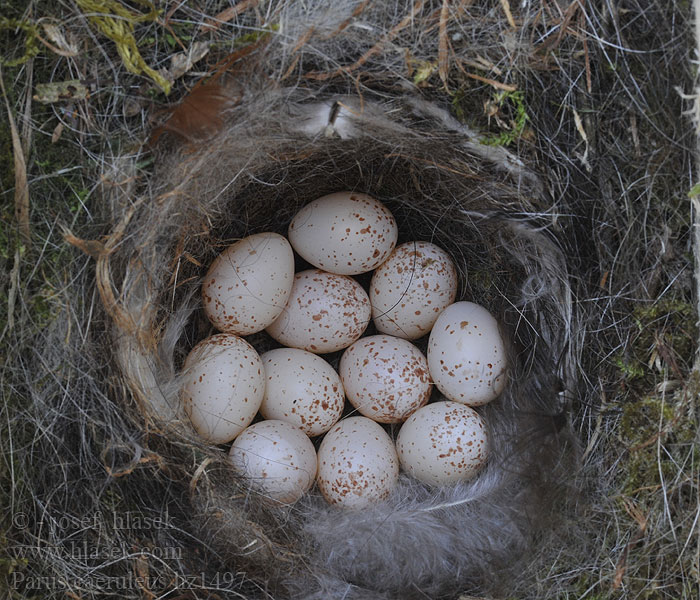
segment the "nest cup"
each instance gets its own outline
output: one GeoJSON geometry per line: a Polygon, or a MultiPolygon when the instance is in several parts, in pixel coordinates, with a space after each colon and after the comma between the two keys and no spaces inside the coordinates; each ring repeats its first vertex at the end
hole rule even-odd
{"type": "MultiPolygon", "coordinates": [[[[456,594],[463,591],[505,593],[522,572],[536,538],[553,526],[575,453],[567,433],[565,409],[575,350],[570,346],[571,298],[565,261],[552,232],[554,226],[537,208],[548,204],[538,177],[504,150],[487,146],[433,105],[397,101],[389,105],[368,98],[294,97],[278,94],[262,112],[258,100],[245,100],[227,112],[227,127],[211,141],[161,149],[156,171],[145,190],[111,188],[113,232],[105,246],[114,246],[98,262],[98,286],[112,323],[99,335],[115,353],[112,392],[128,390],[118,403],[130,417],[131,437],[138,436],[161,463],[183,473],[176,486],[161,480],[139,499],[144,508],[182,515],[182,527],[196,539],[197,551],[185,546],[180,568],[228,569],[252,585],[264,586],[274,597],[406,598],[456,594]],[[399,224],[399,241],[428,240],[447,250],[455,260],[461,281],[457,299],[485,305],[498,318],[509,353],[506,389],[497,400],[479,409],[490,429],[490,461],[476,479],[454,486],[433,489],[404,476],[390,499],[360,513],[329,507],[315,490],[291,507],[279,505],[247,486],[227,463],[225,449],[205,446],[190,430],[178,406],[179,369],[192,346],[214,332],[201,311],[199,287],[210,262],[229,243],[256,232],[274,231],[283,235],[296,211],[321,195],[343,190],[363,191],[383,201],[399,224]],[[311,128],[308,115],[335,103],[356,108],[346,113],[343,130],[326,125],[311,128]]],[[[276,345],[263,333],[248,338],[261,352],[276,345]]]]}

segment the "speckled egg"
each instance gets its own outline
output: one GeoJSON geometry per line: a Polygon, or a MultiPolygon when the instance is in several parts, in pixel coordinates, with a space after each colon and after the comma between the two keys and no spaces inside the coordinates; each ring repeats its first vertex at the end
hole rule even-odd
{"type": "Polygon", "coordinates": [[[465,405],[449,401],[444,401],[426,405],[414,413],[402,426],[398,436],[396,446],[401,466],[408,474],[425,483],[436,486],[455,483],[473,478],[486,461],[488,453],[487,435],[484,421],[475,410],[465,405]]]}
{"type": "Polygon", "coordinates": [[[350,346],[344,353],[340,361],[339,372],[348,400],[363,415],[381,423],[397,423],[403,421],[420,407],[427,403],[431,391],[427,360],[420,350],[409,341],[388,335],[376,335],[362,338],[350,346]]]}
{"type": "Polygon", "coordinates": [[[436,386],[448,399],[472,406],[483,405],[495,399],[501,392],[505,384],[506,358],[504,343],[500,334],[497,321],[483,306],[469,302],[458,302],[450,306],[440,314],[431,332],[428,345],[427,356],[431,376],[436,386]]]}
{"type": "Polygon", "coordinates": [[[235,467],[250,479],[252,485],[271,497],[283,503],[291,503],[299,499],[313,484],[317,469],[317,459],[315,450],[309,438],[300,430],[291,424],[277,420],[267,420],[250,425],[233,443],[229,455],[235,467]]]}
{"type": "Polygon", "coordinates": [[[347,347],[360,337],[369,323],[371,310],[368,295],[353,278],[312,269],[296,274],[287,306],[278,319],[265,330],[276,340],[286,346],[303,349],[317,354],[333,352],[347,347]]]}
{"type": "Polygon", "coordinates": [[[407,339],[417,339],[430,331],[441,312],[455,300],[458,286],[457,272],[451,257],[443,250],[431,242],[418,241],[405,243],[395,248],[386,261],[378,267],[373,275],[370,287],[370,298],[374,323],[380,332],[407,339]]]}
{"type": "Polygon", "coordinates": [[[283,236],[268,232],[249,236],[228,247],[214,260],[202,284],[202,300],[205,314],[218,330],[239,335],[247,335],[261,331],[279,316],[286,305],[293,282],[294,270],[294,258],[291,246],[283,236]]]}
{"type": "Polygon", "coordinates": [[[326,432],[338,421],[343,411],[345,396],[340,378],[332,366],[320,357],[304,350],[289,348],[280,348],[264,353],[261,357],[264,366],[266,381],[265,395],[259,411],[265,419],[278,419],[295,425],[309,436],[316,436],[326,432]]]}
{"type": "Polygon", "coordinates": [[[253,420],[262,402],[265,386],[265,381],[262,361],[253,347],[244,340],[232,334],[217,334],[202,341],[191,350],[184,364],[184,381],[182,394],[185,411],[196,431],[207,441],[218,444],[230,441],[240,434],[253,420]]]}
{"type": "Polygon", "coordinates": [[[298,212],[290,224],[288,235],[291,245],[303,258],[313,265],[331,273],[353,275],[371,271],[383,262],[394,248],[398,237],[397,223],[388,209],[380,202],[366,194],[357,192],[339,192],[324,196],[308,204],[298,212]]]}
{"type": "Polygon", "coordinates": [[[325,436],[318,450],[318,486],[326,500],[331,504],[352,509],[362,509],[376,502],[386,499],[397,484],[399,468],[398,458],[393,442],[380,425],[365,417],[350,417],[340,421],[325,436]]]}

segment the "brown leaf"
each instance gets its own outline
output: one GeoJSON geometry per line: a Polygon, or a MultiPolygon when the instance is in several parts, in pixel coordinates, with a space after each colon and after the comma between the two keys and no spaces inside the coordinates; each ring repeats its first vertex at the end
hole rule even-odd
{"type": "Polygon", "coordinates": [[[142,591],[142,596],[151,600],[157,596],[150,590],[149,584],[150,576],[149,578],[150,572],[147,556],[148,555],[142,554],[135,558],[134,570],[136,575],[136,581],[142,591]]]}
{"type": "Polygon", "coordinates": [[[512,14],[510,5],[509,0],[501,0],[501,4],[509,24],[512,28],[516,28],[516,24],[512,14]]]}
{"type": "Polygon", "coordinates": [[[644,514],[640,508],[635,504],[633,500],[627,498],[623,498],[623,506],[628,514],[637,524],[642,535],[645,533],[648,521],[648,516],[644,514]]]}
{"type": "Polygon", "coordinates": [[[64,127],[63,123],[59,123],[55,128],[52,134],[51,141],[52,144],[56,143],[60,138],[62,134],[64,127]]]}
{"type": "Polygon", "coordinates": [[[154,145],[163,133],[169,132],[186,141],[192,143],[205,141],[218,133],[223,127],[223,112],[237,103],[240,99],[240,92],[232,85],[224,86],[218,83],[225,73],[234,73],[238,71],[252,69],[256,62],[251,57],[257,49],[269,42],[269,36],[265,35],[256,41],[231,53],[218,62],[211,71],[212,75],[206,83],[198,82],[181,103],[170,110],[171,116],[164,124],[154,129],[149,139],[149,145],[154,145]]]}
{"type": "Polygon", "coordinates": [[[87,240],[76,237],[68,230],[64,228],[64,237],[65,241],[78,248],[86,254],[96,259],[106,254],[107,252],[103,242],[96,240],[87,240]]]}
{"type": "Polygon", "coordinates": [[[2,73],[0,73],[0,86],[6,106],[12,141],[14,163],[15,179],[15,215],[21,236],[25,244],[30,243],[31,235],[29,220],[30,202],[25,158],[21,141],[6,93],[2,73]]]}
{"type": "Polygon", "coordinates": [[[174,108],[170,117],[163,125],[155,129],[151,135],[150,144],[154,145],[163,133],[169,132],[190,143],[203,141],[216,135],[223,128],[223,112],[234,104],[236,99],[222,86],[216,84],[205,84],[195,88],[174,108]]]}
{"type": "Polygon", "coordinates": [[[438,63],[438,68],[439,74],[446,91],[449,93],[447,81],[449,66],[448,41],[447,36],[447,24],[449,13],[449,0],[443,0],[442,8],[440,13],[439,30],[438,63]]]}
{"type": "Polygon", "coordinates": [[[634,503],[631,499],[623,499],[623,505],[626,511],[635,521],[638,525],[639,529],[625,547],[616,565],[615,574],[612,585],[612,590],[618,590],[621,586],[626,570],[628,557],[631,550],[645,535],[648,518],[634,503]]]}
{"type": "Polygon", "coordinates": [[[215,31],[219,29],[222,24],[231,20],[241,13],[258,4],[258,0],[243,0],[235,5],[226,9],[218,14],[213,18],[205,20],[203,31],[215,31]]]}
{"type": "Polygon", "coordinates": [[[487,84],[497,89],[499,89],[512,92],[518,89],[516,85],[503,83],[492,79],[488,78],[466,71],[461,64],[462,60],[458,60],[457,64],[459,68],[464,75],[468,77],[487,84]]]}
{"type": "Polygon", "coordinates": [[[615,575],[612,586],[612,590],[618,590],[621,586],[622,582],[626,569],[627,550],[626,548],[624,554],[623,552],[623,557],[616,566],[616,570],[615,575]]]}

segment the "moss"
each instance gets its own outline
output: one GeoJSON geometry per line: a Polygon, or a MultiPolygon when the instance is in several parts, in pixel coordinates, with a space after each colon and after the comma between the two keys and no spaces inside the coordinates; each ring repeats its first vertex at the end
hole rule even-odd
{"type": "Polygon", "coordinates": [[[640,319],[656,319],[671,314],[685,319],[695,314],[695,309],[693,305],[685,301],[672,298],[662,298],[657,302],[649,306],[641,306],[635,310],[635,315],[640,319]]]}
{"type": "MultiPolygon", "coordinates": [[[[4,332],[4,342],[0,349],[0,365],[7,366],[9,352],[19,356],[30,352],[37,335],[60,315],[58,295],[67,278],[64,274],[69,267],[73,256],[61,238],[57,222],[66,222],[70,216],[69,206],[82,210],[80,195],[85,196],[88,188],[83,169],[78,169],[80,149],[71,132],[67,130],[59,141],[52,144],[50,132],[55,124],[54,106],[32,103],[32,120],[35,126],[31,147],[25,157],[29,184],[32,244],[21,244],[18,239],[14,214],[14,153],[4,100],[0,99],[0,111],[6,118],[0,118],[0,186],[5,192],[0,198],[0,291],[0,333],[4,332]],[[10,280],[17,248],[20,252],[18,292],[14,313],[14,330],[6,331],[10,280]]],[[[28,399],[21,392],[22,381],[12,379],[14,374],[5,369],[0,390],[0,440],[11,440],[21,447],[35,434],[10,422],[7,412],[26,405],[28,399]]],[[[4,519],[0,524],[0,597],[24,598],[12,587],[13,575],[28,566],[27,560],[7,549],[6,528],[10,526],[10,519],[4,519]]],[[[0,464],[0,513],[7,516],[28,500],[21,478],[22,468],[17,464],[11,479],[7,456],[0,464]]],[[[27,83],[23,66],[3,67],[2,72],[10,106],[15,109],[27,83]]],[[[58,69],[50,54],[45,61],[42,54],[33,64],[35,82],[59,80],[67,74],[58,69]]],[[[0,41],[6,44],[6,57],[17,58],[23,50],[23,39],[16,35],[18,47],[12,47],[12,32],[0,31],[0,41]]],[[[17,8],[4,3],[5,15],[16,19],[26,8],[26,2],[17,2],[17,8]]]]}
{"type": "MultiPolygon", "coordinates": [[[[12,581],[15,573],[21,572],[28,564],[27,558],[0,557],[0,593],[4,592],[3,597],[10,598],[26,598],[26,596],[20,596],[18,592],[13,589],[12,581]]],[[[0,548],[6,546],[6,540],[0,541],[0,548]]]]}
{"type": "Polygon", "coordinates": [[[661,373],[666,378],[686,377],[691,367],[698,334],[694,306],[684,298],[669,297],[663,298],[652,304],[635,304],[631,316],[636,326],[636,333],[631,336],[624,350],[616,354],[611,360],[618,371],[619,381],[624,387],[640,393],[646,393],[655,386],[661,373]]]}
{"type": "Polygon", "coordinates": [[[22,65],[40,53],[40,45],[38,39],[38,27],[33,23],[26,20],[10,18],[3,16],[0,19],[0,30],[12,32],[20,32],[24,38],[23,43],[16,39],[15,44],[23,48],[22,53],[17,57],[10,59],[0,56],[0,64],[7,67],[12,67],[22,65]]]}
{"type": "Polygon", "coordinates": [[[523,136],[530,118],[527,113],[523,91],[499,91],[494,93],[491,101],[487,106],[490,115],[494,116],[501,127],[501,132],[483,138],[481,142],[487,145],[500,146],[509,146],[523,136]]]}
{"type": "Polygon", "coordinates": [[[456,91],[452,93],[451,104],[452,112],[459,121],[479,131],[485,131],[490,132],[479,140],[482,144],[497,146],[509,146],[524,137],[531,137],[531,132],[528,126],[530,119],[526,106],[525,97],[523,91],[493,91],[489,88],[479,87],[472,80],[464,81],[456,91]]]}
{"type": "Polygon", "coordinates": [[[279,31],[281,25],[277,24],[271,24],[271,25],[260,30],[251,32],[237,37],[234,41],[234,46],[238,47],[259,41],[268,35],[273,32],[279,31]]]}
{"type": "Polygon", "coordinates": [[[0,110],[3,118],[0,119],[0,187],[3,189],[10,189],[14,184],[14,163],[13,150],[9,124],[6,117],[6,110],[3,102],[0,110]]]}
{"type": "Polygon", "coordinates": [[[30,301],[30,311],[32,315],[35,328],[42,329],[47,327],[55,318],[59,312],[55,302],[56,294],[52,285],[48,282],[37,291],[32,297],[30,301]]]}
{"type": "Polygon", "coordinates": [[[620,441],[629,449],[628,460],[624,470],[625,482],[622,489],[626,496],[635,496],[644,491],[654,491],[665,482],[673,479],[677,473],[679,464],[683,464],[683,455],[687,454],[688,448],[692,449],[694,460],[700,460],[700,451],[694,443],[698,425],[695,414],[690,403],[694,397],[690,389],[686,388],[672,397],[650,396],[635,402],[629,402],[623,407],[619,430],[620,441]],[[658,448],[659,443],[663,446],[663,452],[659,453],[658,448]]]}
{"type": "Polygon", "coordinates": [[[630,359],[623,354],[618,354],[613,358],[613,362],[620,372],[625,381],[630,382],[643,378],[647,372],[646,365],[635,359],[630,359]]]}
{"type": "Polygon", "coordinates": [[[597,573],[591,573],[583,570],[572,585],[571,595],[564,596],[566,599],[577,600],[584,598],[587,600],[611,600],[617,596],[612,593],[608,590],[602,590],[604,584],[597,573]]]}

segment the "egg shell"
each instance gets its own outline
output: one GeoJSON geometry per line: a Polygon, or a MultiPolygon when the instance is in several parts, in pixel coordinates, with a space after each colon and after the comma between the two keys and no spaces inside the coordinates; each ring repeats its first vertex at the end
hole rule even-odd
{"type": "Polygon", "coordinates": [[[484,421],[475,410],[462,404],[449,401],[443,401],[426,405],[414,413],[402,426],[397,438],[396,447],[402,468],[410,475],[423,482],[434,486],[451,484],[473,478],[485,463],[488,455],[487,433],[484,421]]]}
{"type": "Polygon", "coordinates": [[[287,306],[278,319],[265,330],[276,340],[286,346],[303,349],[317,354],[333,352],[347,347],[360,337],[369,323],[371,311],[368,295],[358,282],[349,277],[312,269],[296,274],[287,306]]]}
{"type": "Polygon", "coordinates": [[[331,504],[351,509],[362,509],[387,498],[397,484],[398,479],[399,465],[395,447],[391,439],[381,426],[366,417],[349,417],[340,421],[325,436],[318,450],[318,486],[326,500],[331,504]]]}
{"type": "Polygon", "coordinates": [[[428,401],[431,390],[427,360],[420,350],[409,341],[388,335],[376,335],[362,338],[350,346],[341,357],[339,372],[348,400],[362,415],[381,423],[397,423],[402,421],[428,401]]]}
{"type": "Polygon", "coordinates": [[[431,242],[418,241],[405,243],[395,248],[386,261],[379,266],[373,275],[370,286],[370,298],[374,323],[380,332],[411,340],[421,337],[430,331],[441,312],[455,300],[457,294],[458,280],[456,268],[449,254],[431,242]]]}
{"type": "Polygon", "coordinates": [[[311,441],[300,429],[288,423],[277,420],[268,420],[253,424],[237,437],[233,443],[229,453],[230,458],[236,468],[248,478],[253,486],[282,503],[292,503],[299,499],[313,484],[317,470],[317,461],[316,452],[311,441]]]}
{"type": "Polygon", "coordinates": [[[266,380],[265,393],[260,412],[264,418],[281,420],[296,426],[309,436],[316,436],[329,430],[339,419],[343,412],[345,398],[342,384],[340,378],[332,366],[320,357],[304,350],[289,348],[281,348],[266,352],[261,357],[264,367],[266,380]]]}
{"type": "Polygon", "coordinates": [[[427,352],[428,364],[433,381],[437,387],[448,399],[472,406],[483,405],[495,399],[501,392],[505,384],[506,358],[504,343],[500,333],[496,319],[482,306],[469,302],[458,302],[450,306],[441,313],[436,322],[430,335],[427,352]]]}
{"type": "Polygon", "coordinates": [[[364,193],[346,191],[327,195],[309,203],[296,214],[289,227],[288,236],[293,249],[307,261],[318,268],[336,274],[353,275],[371,271],[383,262],[395,247],[398,236],[398,227],[393,215],[381,202],[364,193]]]}
{"type": "Polygon", "coordinates": [[[232,334],[217,334],[200,342],[191,350],[184,364],[184,381],[182,394],[185,411],[196,431],[207,441],[218,444],[230,441],[242,432],[253,420],[262,402],[265,385],[265,381],[262,361],[253,347],[244,340],[232,334]]]}
{"type": "Polygon", "coordinates": [[[262,331],[278,317],[286,305],[293,282],[294,272],[294,258],[292,248],[286,239],[278,234],[269,232],[252,235],[242,239],[225,249],[212,263],[202,285],[203,310],[211,322],[218,330],[239,335],[246,335],[262,331]]]}

